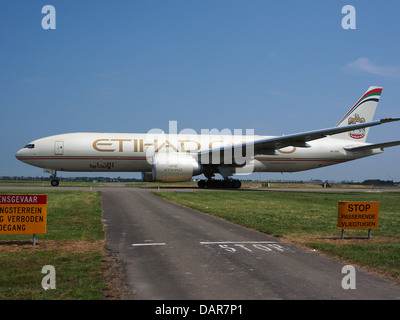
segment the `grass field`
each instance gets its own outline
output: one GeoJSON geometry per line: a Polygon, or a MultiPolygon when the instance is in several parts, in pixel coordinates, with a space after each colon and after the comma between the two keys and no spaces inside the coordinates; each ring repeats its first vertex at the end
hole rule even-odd
{"type": "MultiPolygon", "coordinates": [[[[32,235],[0,235],[0,300],[9,299],[42,299],[59,300],[80,299],[87,300],[103,298],[102,291],[106,288],[103,277],[104,243],[104,235],[101,217],[102,213],[100,196],[98,192],[60,191],[48,191],[47,220],[47,234],[37,235],[37,246],[32,246],[32,235]],[[40,272],[45,264],[54,266],[56,273],[56,290],[44,290],[41,285],[44,275],[40,272]]],[[[10,194],[15,192],[2,191],[1,194],[10,194]]],[[[34,194],[41,194],[35,190],[34,194]]],[[[28,192],[17,192],[23,194],[28,192]]]]}
{"type": "MultiPolygon", "coordinates": [[[[373,192],[367,193],[350,192],[331,192],[327,193],[311,192],[255,191],[219,191],[213,190],[190,192],[155,192],[161,197],[257,230],[280,238],[285,241],[316,249],[344,260],[349,263],[359,265],[400,282],[400,212],[400,193],[373,192]],[[372,231],[372,240],[367,240],[367,230],[346,230],[344,240],[340,240],[340,232],[337,228],[337,209],[338,201],[380,201],[379,229],[372,231]]],[[[0,300],[9,299],[27,299],[66,300],[70,299],[97,300],[104,298],[104,293],[108,290],[104,277],[105,258],[104,253],[104,233],[101,217],[102,213],[100,194],[96,192],[64,191],[45,191],[48,196],[47,233],[43,235],[37,235],[37,246],[32,246],[32,235],[0,235],[0,300]],[[44,276],[41,272],[44,265],[53,265],[56,271],[56,290],[44,290],[40,284],[44,276]]],[[[8,194],[17,192],[0,191],[8,194]]]]}
{"type": "MultiPolygon", "coordinates": [[[[18,181],[12,180],[0,180],[0,186],[19,186],[17,187],[26,186],[51,186],[50,181],[28,181],[22,180],[18,181]]],[[[65,181],[61,179],[60,180],[60,186],[72,187],[76,187],[105,186],[105,183],[82,182],[69,181],[65,181]]]]}
{"type": "Polygon", "coordinates": [[[154,192],[159,196],[166,199],[256,230],[278,237],[282,240],[319,250],[325,253],[374,271],[400,282],[400,193],[379,192],[363,193],[353,192],[349,193],[341,192],[318,193],[310,192],[252,191],[216,191],[202,192],[154,192]],[[337,221],[338,201],[379,201],[380,205],[379,218],[379,228],[373,230],[371,240],[367,240],[368,230],[345,230],[345,239],[341,241],[341,230],[337,230],[337,221]]]}

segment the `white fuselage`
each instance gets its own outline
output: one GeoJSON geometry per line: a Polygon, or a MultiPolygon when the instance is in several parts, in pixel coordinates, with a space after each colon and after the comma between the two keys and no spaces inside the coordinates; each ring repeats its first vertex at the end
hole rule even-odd
{"type": "MultiPolygon", "coordinates": [[[[101,133],[72,133],[52,136],[33,141],[24,148],[17,152],[16,157],[23,162],[38,167],[57,171],[104,172],[110,171],[117,172],[152,172],[151,159],[153,155],[166,151],[178,153],[196,154],[200,151],[232,145],[237,142],[271,138],[266,136],[251,136],[189,135],[147,134],[101,133]]],[[[251,157],[251,172],[293,172],[307,170],[336,164],[380,153],[382,150],[370,150],[362,152],[347,152],[344,148],[349,146],[349,142],[330,137],[308,142],[309,147],[288,147],[265,154],[256,154],[251,157]]]]}

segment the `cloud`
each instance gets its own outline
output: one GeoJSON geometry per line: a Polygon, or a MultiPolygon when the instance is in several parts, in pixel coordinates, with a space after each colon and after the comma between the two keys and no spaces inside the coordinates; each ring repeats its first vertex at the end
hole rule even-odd
{"type": "Polygon", "coordinates": [[[400,65],[388,66],[383,66],[379,65],[367,58],[362,57],[353,62],[348,63],[343,69],[348,72],[363,73],[367,73],[371,74],[385,77],[400,78],[400,65]]]}

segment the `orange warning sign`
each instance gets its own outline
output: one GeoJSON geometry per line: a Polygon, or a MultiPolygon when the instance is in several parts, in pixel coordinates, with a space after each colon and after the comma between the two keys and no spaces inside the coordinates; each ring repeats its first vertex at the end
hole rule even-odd
{"type": "Polygon", "coordinates": [[[354,202],[344,201],[340,201],[338,207],[338,229],[374,229],[378,228],[379,206],[379,202],[366,201],[354,202]]]}
{"type": "Polygon", "coordinates": [[[47,207],[47,195],[0,195],[0,234],[46,234],[47,207]]]}

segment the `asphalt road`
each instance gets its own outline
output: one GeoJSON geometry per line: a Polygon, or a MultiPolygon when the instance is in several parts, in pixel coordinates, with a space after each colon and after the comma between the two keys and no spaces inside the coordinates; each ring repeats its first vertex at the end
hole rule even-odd
{"type": "Polygon", "coordinates": [[[126,188],[103,188],[102,194],[107,247],[121,260],[125,262],[128,285],[132,291],[133,299],[166,299],[175,300],[194,299],[198,300],[259,299],[400,299],[400,287],[385,279],[372,275],[358,268],[355,272],[355,289],[343,289],[341,280],[349,278],[349,272],[342,273],[343,264],[314,252],[285,243],[263,234],[163,200],[154,195],[146,189],[126,188]]]}

